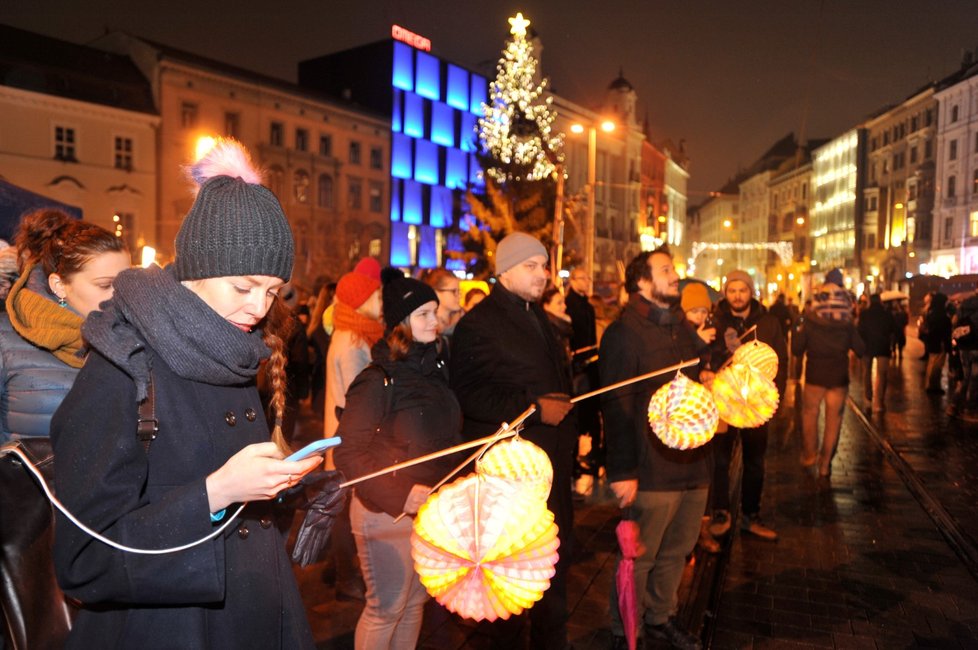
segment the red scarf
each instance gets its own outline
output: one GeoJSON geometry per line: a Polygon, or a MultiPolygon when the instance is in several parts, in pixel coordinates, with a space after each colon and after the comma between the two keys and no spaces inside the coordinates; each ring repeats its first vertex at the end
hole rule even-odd
{"type": "Polygon", "coordinates": [[[334,331],[339,330],[352,331],[354,338],[364,341],[370,348],[384,336],[384,325],[379,321],[368,318],[343,302],[337,301],[334,306],[333,317],[334,331]]]}

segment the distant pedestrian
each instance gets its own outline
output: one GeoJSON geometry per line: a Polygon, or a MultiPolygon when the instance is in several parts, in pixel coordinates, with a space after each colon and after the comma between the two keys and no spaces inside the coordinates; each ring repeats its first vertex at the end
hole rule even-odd
{"type": "Polygon", "coordinates": [[[865,345],[866,351],[863,357],[863,385],[865,400],[865,407],[876,413],[884,412],[888,369],[891,351],[891,342],[896,334],[896,324],[892,314],[882,305],[880,294],[873,294],[869,299],[868,307],[859,314],[858,331],[865,345]],[[873,369],[875,363],[875,377],[873,369]]]}
{"type": "Polygon", "coordinates": [[[768,312],[775,318],[776,318],[781,326],[783,336],[787,337],[792,329],[793,323],[793,319],[786,302],[785,293],[779,293],[773,304],[769,307],[768,312]]]}
{"type": "MultiPolygon", "coordinates": [[[[567,311],[572,323],[572,335],[569,342],[572,355],[575,393],[581,394],[597,388],[599,383],[598,366],[594,361],[597,351],[597,312],[591,301],[591,279],[584,267],[576,267],[571,271],[569,286],[565,296],[567,311]]],[[[589,473],[595,481],[605,463],[605,456],[603,435],[597,400],[586,400],[578,406],[579,426],[583,445],[589,444],[590,449],[579,466],[579,471],[589,473]]]]}
{"type": "MultiPolygon", "coordinates": [[[[730,469],[735,443],[739,440],[742,452],[741,509],[741,529],[767,540],[777,540],[777,532],[761,520],[760,514],[769,430],[769,422],[759,427],[751,428],[730,427],[727,433],[716,438],[714,444],[714,467],[712,493],[713,520],[710,531],[715,535],[725,535],[731,524],[730,508],[730,469]]],[[[785,340],[779,320],[768,312],[753,295],[755,290],[752,277],[742,269],[728,273],[723,296],[716,308],[717,340],[713,343],[713,367],[718,368],[743,344],[754,337],[773,348],[778,358],[778,370],[774,382],[782,399],[786,383],[788,361],[785,340]],[[747,332],[752,328],[756,329],[751,335],[747,332]]]]}
{"type": "Polygon", "coordinates": [[[458,321],[465,313],[461,304],[460,279],[451,272],[443,268],[436,268],[428,271],[422,276],[421,280],[433,288],[439,299],[438,312],[437,310],[439,337],[450,338],[458,321]]]}
{"type": "Polygon", "coordinates": [[[928,394],[943,394],[942,377],[947,355],[950,350],[952,329],[951,322],[946,310],[947,304],[947,295],[939,292],[931,292],[926,311],[923,315],[918,336],[924,344],[927,361],[925,376],[925,389],[928,394]]]}
{"type": "Polygon", "coordinates": [[[957,388],[947,409],[949,415],[960,417],[968,422],[978,422],[978,292],[961,301],[953,322],[952,336],[954,345],[960,355],[962,376],[957,388]]]}
{"type": "MultiPolygon", "coordinates": [[[[549,589],[528,613],[531,624],[530,643],[534,649],[564,649],[567,643],[567,574],[573,554],[573,506],[571,492],[572,469],[577,445],[577,423],[569,397],[572,388],[570,369],[539,302],[549,280],[547,250],[538,240],[523,232],[514,232],[498,243],[495,258],[496,283],[488,297],[458,322],[452,340],[451,381],[465,416],[464,437],[471,439],[493,434],[502,422],[510,421],[534,403],[538,410],[525,425],[521,436],[545,450],[553,466],[553,483],[547,503],[559,528],[560,557],[549,589]]],[[[524,617],[514,617],[491,624],[493,643],[500,648],[514,648],[524,617]]]]}
{"type": "Polygon", "coordinates": [[[566,362],[570,365],[571,357],[571,342],[573,335],[573,329],[571,319],[567,312],[565,299],[558,288],[552,286],[545,290],[540,301],[543,308],[546,313],[554,334],[566,354],[566,362]]]}
{"type": "Polygon", "coordinates": [[[800,361],[795,367],[800,368],[803,356],[805,361],[805,378],[802,419],[803,447],[801,463],[804,468],[816,467],[819,478],[827,479],[831,473],[831,466],[837,447],[849,382],[849,363],[848,354],[851,349],[860,357],[865,353],[864,344],[852,321],[851,300],[848,292],[833,283],[826,283],[817,292],[803,322],[797,329],[792,340],[792,352],[800,361]],[[818,444],[817,421],[822,402],[826,405],[821,448],[818,444]]]}
{"type": "Polygon", "coordinates": [[[895,300],[889,303],[891,305],[890,310],[893,315],[895,324],[895,331],[892,343],[892,351],[891,356],[896,356],[898,360],[902,361],[903,351],[906,345],[906,329],[909,324],[909,315],[907,305],[901,300],[895,300]]]}
{"type": "MultiPolygon", "coordinates": [[[[636,598],[645,636],[669,643],[673,648],[700,649],[700,641],[677,623],[678,589],[687,558],[697,542],[707,501],[711,473],[710,450],[703,447],[685,451],[669,448],[650,430],[647,413],[650,396],[674,376],[660,376],[602,395],[602,404],[607,442],[607,476],[620,508],[628,508],[639,529],[645,552],[636,559],[634,569],[636,598]]],[[[679,278],[670,253],[665,248],[641,253],[627,265],[625,285],[630,294],[619,318],[609,326],[602,339],[599,360],[602,383],[606,385],[683,361],[697,358],[705,345],[692,327],[687,325],[680,304],[679,278]]],[[[620,608],[617,587],[613,582],[610,597],[613,648],[626,648],[620,608]]],[[[683,370],[690,379],[698,380],[700,371],[696,367],[683,370]]]]}
{"type": "Polygon", "coordinates": [[[478,287],[473,287],[466,292],[464,302],[464,310],[466,313],[470,311],[487,296],[487,292],[478,287]]]}

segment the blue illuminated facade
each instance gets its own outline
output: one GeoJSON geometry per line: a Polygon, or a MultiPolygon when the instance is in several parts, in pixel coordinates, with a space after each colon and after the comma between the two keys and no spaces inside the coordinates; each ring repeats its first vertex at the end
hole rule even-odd
{"type": "Polygon", "coordinates": [[[464,192],[468,186],[481,184],[480,169],[475,154],[477,141],[476,124],[488,95],[488,80],[484,77],[399,41],[390,40],[300,63],[300,84],[315,87],[390,116],[391,131],[390,166],[390,264],[397,267],[430,268],[441,266],[463,268],[462,262],[446,259],[445,249],[462,249],[458,236],[448,234],[465,215],[464,192]]]}

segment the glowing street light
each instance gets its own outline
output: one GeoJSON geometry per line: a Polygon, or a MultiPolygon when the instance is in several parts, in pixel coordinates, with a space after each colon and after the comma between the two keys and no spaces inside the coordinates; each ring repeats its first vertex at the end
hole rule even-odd
{"type": "MultiPolygon", "coordinates": [[[[579,123],[572,123],[569,130],[575,134],[583,134],[586,129],[588,136],[587,182],[588,190],[587,215],[587,222],[584,229],[585,267],[588,276],[593,278],[594,258],[595,208],[596,162],[597,134],[597,128],[594,124],[586,125],[579,123]]],[[[603,120],[598,127],[605,133],[612,133],[617,126],[613,120],[603,120]]]]}
{"type": "Polygon", "coordinates": [[[728,229],[732,227],[732,222],[730,219],[726,219],[721,223],[723,223],[723,227],[728,229]]]}

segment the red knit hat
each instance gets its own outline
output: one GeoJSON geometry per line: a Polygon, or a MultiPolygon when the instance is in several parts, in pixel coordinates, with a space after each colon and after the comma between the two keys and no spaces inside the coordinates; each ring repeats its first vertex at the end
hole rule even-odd
{"type": "Polygon", "coordinates": [[[341,277],[336,288],[336,298],[341,302],[355,309],[363,305],[372,294],[380,288],[380,266],[373,258],[364,258],[357,265],[354,270],[341,277]],[[376,276],[371,275],[376,269],[376,276]]]}

